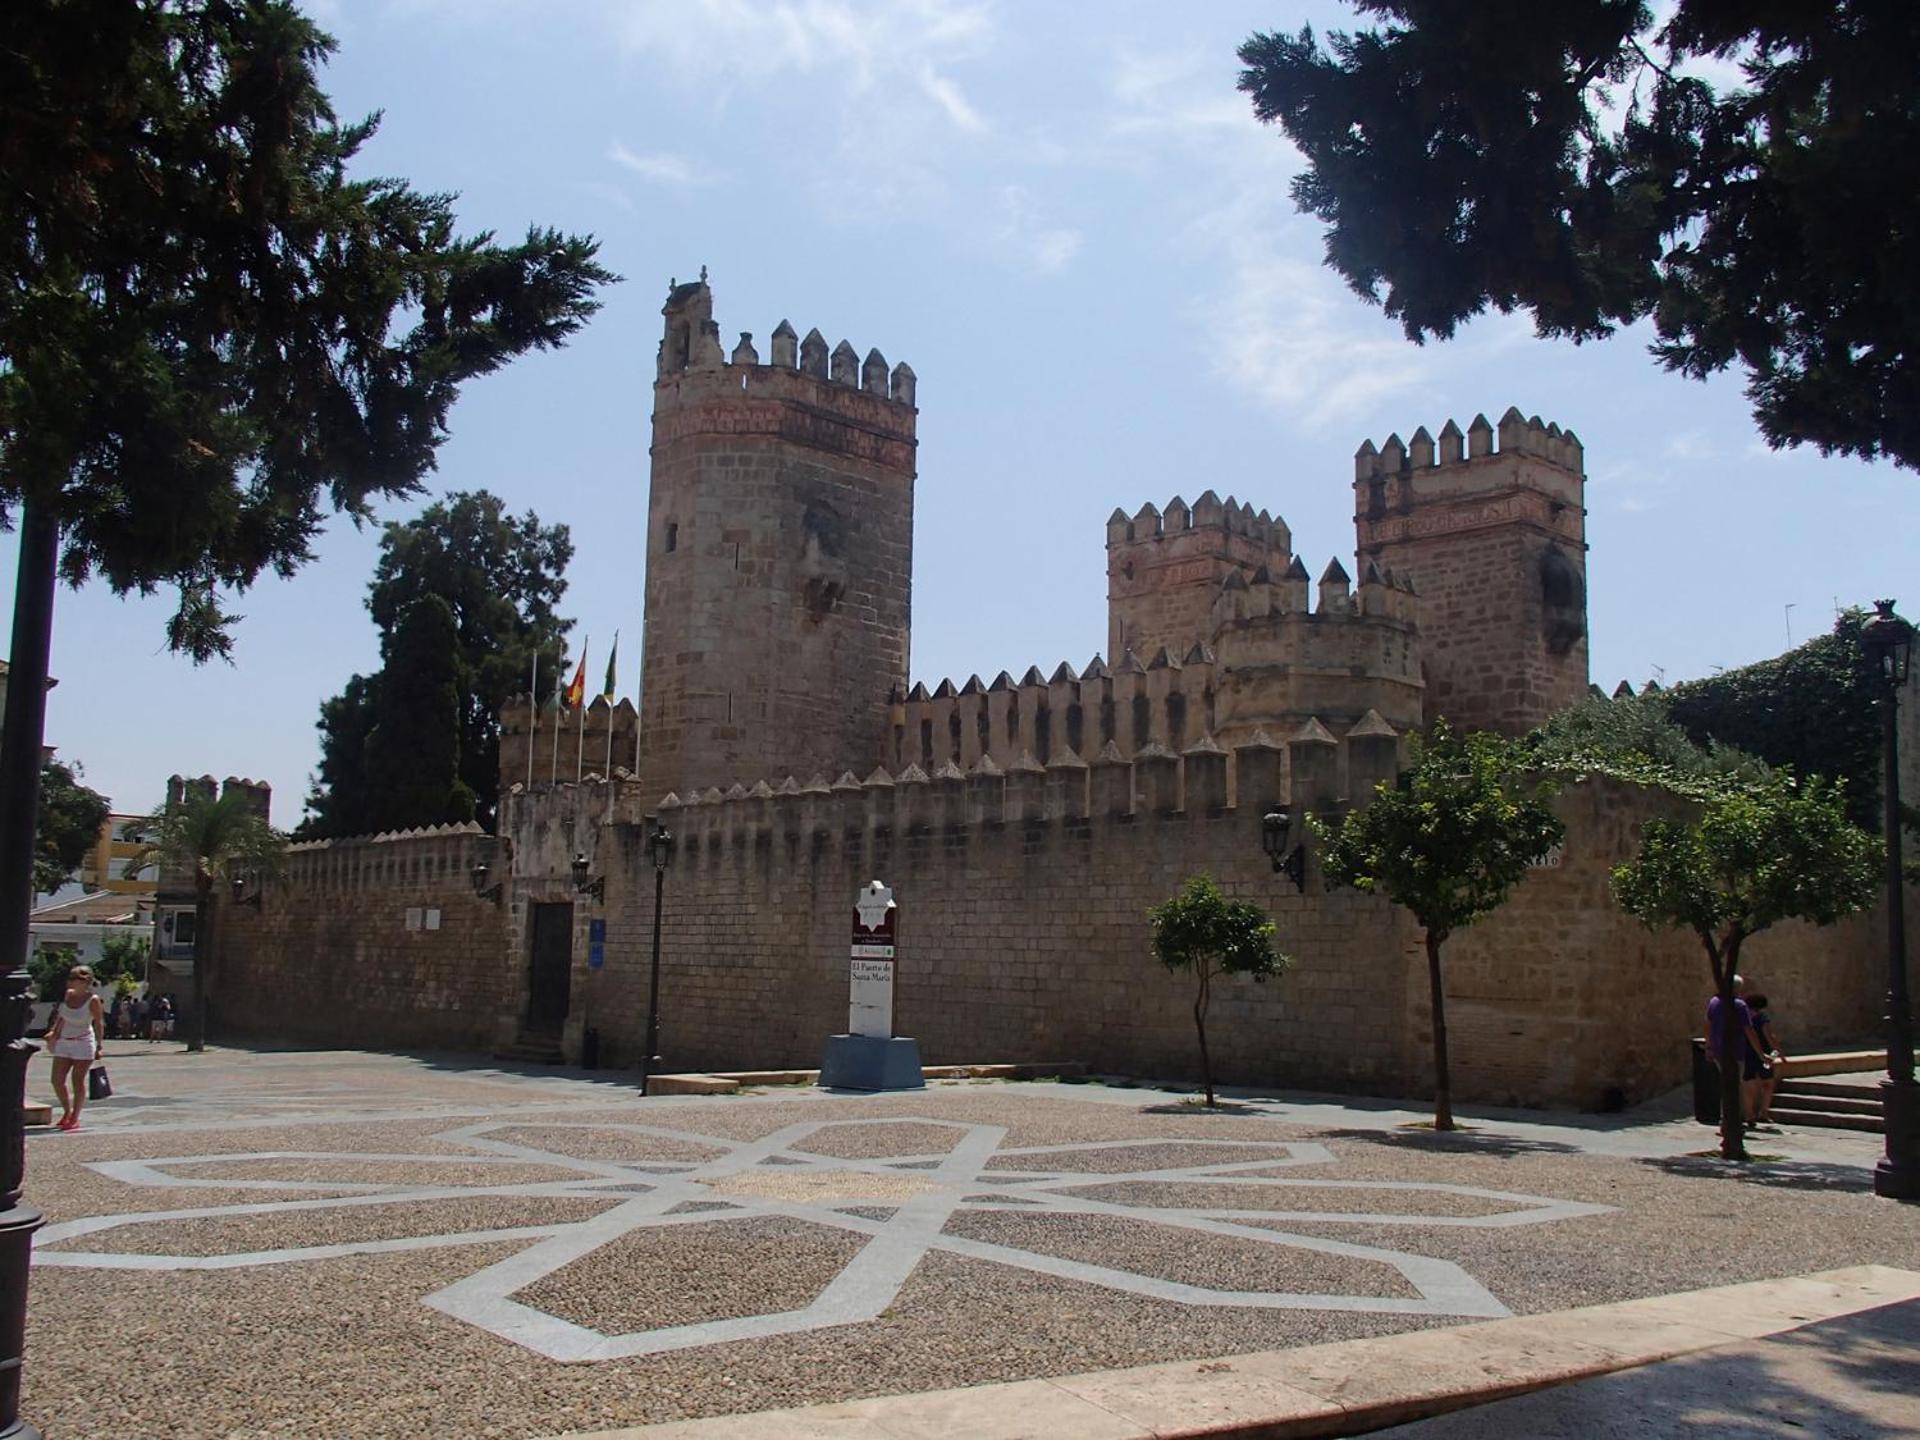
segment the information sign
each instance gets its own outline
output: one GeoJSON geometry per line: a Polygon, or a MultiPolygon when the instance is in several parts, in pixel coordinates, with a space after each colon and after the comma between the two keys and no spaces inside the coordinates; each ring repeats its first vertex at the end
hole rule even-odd
{"type": "Polygon", "coordinates": [[[862,889],[853,911],[850,950],[849,1034],[889,1038],[893,1035],[893,1000],[896,956],[897,910],[891,889],[876,879],[862,889]]]}

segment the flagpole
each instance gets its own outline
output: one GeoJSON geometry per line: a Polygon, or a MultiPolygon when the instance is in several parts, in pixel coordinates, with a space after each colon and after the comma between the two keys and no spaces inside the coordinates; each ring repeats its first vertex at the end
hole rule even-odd
{"type": "Polygon", "coordinates": [[[538,650],[537,645],[532,654],[529,700],[531,722],[528,757],[527,790],[532,791],[534,780],[534,761],[538,729],[539,702],[537,698],[538,650]]]}
{"type": "Polygon", "coordinates": [[[587,713],[590,705],[585,696],[584,689],[584,674],[590,642],[589,636],[583,648],[580,666],[580,676],[581,682],[579,704],[578,736],[576,747],[576,785],[580,784],[583,778],[584,742],[584,732],[587,713]]]}
{"type": "Polygon", "coordinates": [[[616,629],[609,661],[606,694],[608,706],[605,774],[610,790],[613,782],[612,765],[614,719],[614,704],[617,682],[615,666],[619,633],[616,629]]]}
{"type": "MultiPolygon", "coordinates": [[[[561,688],[556,684],[555,695],[555,714],[553,743],[550,764],[550,787],[557,784],[557,759],[560,733],[564,725],[564,718],[561,706],[561,688]]],[[[564,675],[564,655],[562,661],[562,672],[564,675]]]]}

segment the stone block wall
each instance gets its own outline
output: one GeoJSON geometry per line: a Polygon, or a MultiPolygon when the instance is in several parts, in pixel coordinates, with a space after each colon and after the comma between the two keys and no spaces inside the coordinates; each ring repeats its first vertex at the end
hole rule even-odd
{"type": "Polygon", "coordinates": [[[210,976],[216,1032],[355,1048],[435,1048],[488,1051],[498,1042],[499,1016],[518,1003],[520,980],[512,974],[502,908],[474,893],[470,872],[479,860],[500,868],[497,842],[472,825],[372,837],[296,844],[283,875],[265,885],[259,907],[217,900],[210,976]]]}

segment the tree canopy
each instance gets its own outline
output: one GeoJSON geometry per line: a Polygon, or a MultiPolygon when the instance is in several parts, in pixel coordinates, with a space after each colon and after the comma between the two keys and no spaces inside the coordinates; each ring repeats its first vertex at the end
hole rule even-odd
{"type": "Polygon", "coordinates": [[[149,817],[141,827],[147,838],[133,865],[136,870],[151,868],[191,876],[196,897],[192,1011],[187,1047],[195,1052],[205,1049],[208,973],[218,959],[213,924],[218,893],[238,877],[257,883],[279,874],[285,860],[285,838],[272,828],[253,794],[234,788],[221,793],[190,783],[178,797],[149,817]]]}
{"type": "Polygon", "coordinates": [[[498,797],[499,710],[508,699],[527,689],[534,655],[539,654],[539,690],[548,694],[556,687],[571,621],[555,613],[567,587],[565,569],[573,552],[568,526],[544,526],[534,512],[511,516],[497,496],[482,491],[453,493],[411,520],[386,526],[367,604],[381,635],[383,666],[371,676],[353,676],[341,693],[320,707],[321,757],[301,835],[341,836],[474,816],[490,824],[498,797]],[[447,790],[434,802],[395,807],[395,796],[372,777],[375,769],[404,772],[416,763],[415,745],[440,746],[423,731],[424,718],[403,713],[416,703],[419,636],[411,643],[417,658],[395,664],[403,623],[428,599],[446,608],[452,625],[444,643],[454,691],[453,737],[457,752],[457,778],[468,799],[465,816],[445,813],[447,790]]]}
{"type": "Polygon", "coordinates": [[[1362,297],[1381,303],[1411,339],[1444,338],[1485,309],[1531,311],[1539,334],[1586,340],[1651,317],[1658,361],[1693,378],[1741,366],[1756,420],[1768,442],[1920,465],[1920,62],[1920,9],[1905,0],[1835,0],[1797,5],[1678,0],[1660,25],[1643,0],[1476,0],[1353,0],[1377,27],[1331,35],[1256,33],[1240,47],[1241,83],[1261,121],[1277,122],[1308,160],[1291,189],[1298,208],[1327,222],[1326,259],[1362,297]]]}
{"type": "Polygon", "coordinates": [[[80,782],[78,768],[50,758],[42,762],[33,875],[34,891],[43,894],[52,893],[72,879],[97,841],[109,813],[108,799],[80,782]]]}
{"type": "Polygon", "coordinates": [[[451,195],[419,192],[397,178],[354,179],[348,171],[379,117],[339,124],[317,77],[335,43],[284,0],[132,0],[110,5],[11,0],[0,58],[0,521],[25,504],[59,524],[62,574],[75,586],[98,574],[118,593],[176,592],[168,643],[201,661],[232,648],[223,594],[306,562],[328,508],[364,518],[377,498],[412,493],[432,463],[460,385],[531,349],[556,347],[597,309],[593,292],[615,278],[595,261],[595,241],[534,226],[517,245],[456,233],[451,195]]]}
{"type": "Polygon", "coordinates": [[[1436,1129],[1452,1129],[1441,948],[1452,933],[1489,915],[1565,832],[1546,800],[1547,782],[1528,778],[1522,768],[1527,756],[1515,743],[1487,731],[1460,736],[1442,720],[1416,742],[1412,760],[1393,785],[1381,784],[1366,804],[1335,826],[1313,816],[1308,823],[1322,844],[1321,869],[1327,884],[1379,894],[1410,910],[1425,932],[1434,1044],[1436,1129]]]}
{"type": "MultiPolygon", "coordinates": [[[[1645,824],[1637,857],[1611,871],[1616,903],[1651,929],[1688,929],[1701,940],[1724,1013],[1731,1014],[1740,949],[1745,939],[1786,919],[1827,925],[1871,902],[1878,885],[1879,844],[1847,817],[1843,791],[1820,776],[1800,781],[1778,772],[1757,783],[1729,785],[1689,819],[1652,819],[1645,824]]],[[[1744,1159],[1739,1063],[1722,1063],[1722,1154],[1729,1159],[1744,1159]]]]}
{"type": "Polygon", "coordinates": [[[365,742],[369,828],[383,831],[472,819],[475,799],[460,778],[460,690],[458,680],[457,633],[451,607],[437,595],[427,595],[405,610],[384,647],[375,723],[365,742]]]}
{"type": "Polygon", "coordinates": [[[1194,1015],[1200,1052],[1205,1102],[1211,1107],[1216,1101],[1205,1027],[1213,980],[1217,974],[1251,976],[1257,983],[1285,972],[1293,961],[1274,949],[1275,922],[1260,908],[1247,902],[1228,900],[1213,879],[1205,874],[1188,877],[1179,893],[1149,911],[1154,956],[1171,972],[1191,972],[1196,980],[1194,1015]]]}

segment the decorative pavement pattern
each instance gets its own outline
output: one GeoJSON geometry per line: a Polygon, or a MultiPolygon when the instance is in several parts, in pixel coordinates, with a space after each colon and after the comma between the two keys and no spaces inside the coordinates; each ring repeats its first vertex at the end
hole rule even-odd
{"type": "Polygon", "coordinates": [[[644,1124],[485,1121],[434,1136],[462,1153],[409,1154],[320,1151],[228,1152],[91,1163],[98,1174],[142,1187],[306,1192],[303,1198],[90,1217],[47,1226],[35,1247],[34,1264],[142,1271],[221,1270],[439,1247],[527,1241],[527,1248],[424,1298],[424,1304],[558,1362],[592,1362],[786,1334],[872,1320],[892,1304],[923,1255],[937,1250],[1135,1295],[1191,1305],[1503,1318],[1512,1312],[1480,1282],[1452,1261],[1268,1228],[1277,1222],[1501,1228],[1597,1215],[1607,1206],[1449,1184],[1302,1178],[1299,1168],[1337,1164],[1329,1147],[1315,1142],[1145,1138],[1004,1149],[1005,1127],[911,1116],[792,1124],[748,1142],[644,1124]],[[812,1300],[801,1308],[608,1335],[557,1317],[513,1297],[559,1270],[641,1230],[711,1225],[776,1216],[850,1232],[866,1241],[812,1300]],[[1212,1235],[1387,1265],[1404,1277],[1417,1296],[1214,1289],[945,1232],[959,1212],[1006,1212],[1117,1217],[1188,1232],[1196,1245],[1212,1235]],[[582,1220],[207,1255],[117,1252],[66,1247],[118,1229],[383,1206],[467,1201],[477,1196],[604,1200],[608,1207],[582,1220]],[[929,1126],[955,1133],[950,1150],[853,1158],[829,1153],[837,1132],[866,1131],[903,1124],[922,1145],[929,1126]],[[1244,1189],[1249,1208],[1132,1203],[1101,1198],[1087,1191],[1198,1184],[1211,1191],[1244,1189]],[[557,1147],[574,1131],[609,1133],[676,1158],[604,1159],[500,1138],[533,1130],[557,1147]],[[498,1168],[498,1184],[385,1183],[328,1179],[329,1173],[376,1173],[384,1166],[426,1171],[443,1166],[498,1168]],[[1258,1200],[1277,1191],[1327,1194],[1327,1210],[1260,1208],[1258,1200]],[[1454,1197],[1451,1209],[1481,1209],[1477,1214],[1419,1213],[1420,1194],[1454,1197]],[[574,1179],[515,1182],[512,1171],[523,1166],[572,1172],[574,1179]],[[1220,1156],[1209,1164],[1155,1164],[1198,1154],[1220,1156]],[[248,1165],[262,1165],[277,1178],[244,1178],[248,1165]],[[1386,1209],[1337,1208],[1364,1199],[1386,1209]],[[194,1174],[198,1166],[218,1166],[220,1178],[194,1174]]]}

